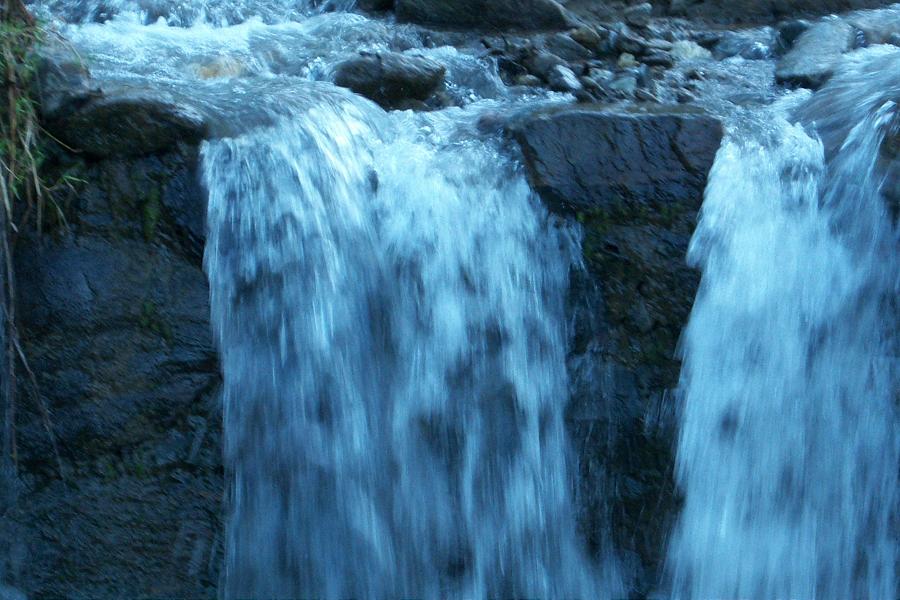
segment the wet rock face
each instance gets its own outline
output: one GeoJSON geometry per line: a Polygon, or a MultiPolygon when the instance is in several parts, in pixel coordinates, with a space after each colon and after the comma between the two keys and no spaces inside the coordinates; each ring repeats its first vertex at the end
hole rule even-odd
{"type": "Polygon", "coordinates": [[[583,107],[540,114],[529,119],[518,127],[515,134],[523,150],[535,190],[559,209],[573,211],[611,210],[620,205],[651,211],[664,211],[673,206],[687,205],[698,209],[707,174],[720,144],[722,131],[719,121],[702,113],[688,112],[635,113],[623,114],[583,107]]]}
{"type": "Polygon", "coordinates": [[[374,54],[363,54],[343,62],[336,67],[334,79],[336,85],[348,88],[374,101],[385,108],[399,108],[412,101],[424,102],[442,87],[445,75],[445,68],[437,62],[423,57],[392,52],[385,52],[374,54]]]}
{"type": "Polygon", "coordinates": [[[59,140],[75,151],[84,153],[96,158],[145,156],[174,149],[177,142],[196,144],[207,136],[208,124],[200,112],[160,90],[130,88],[102,89],[92,81],[90,73],[81,59],[70,50],[56,45],[50,45],[38,60],[39,97],[44,126],[59,140]]]}
{"type": "Polygon", "coordinates": [[[485,29],[511,29],[529,31],[564,29],[572,25],[572,20],[563,7],[554,0],[396,0],[394,9],[399,20],[413,22],[441,27],[485,29]]]}
{"type": "Polygon", "coordinates": [[[75,150],[84,152],[97,158],[143,156],[173,148],[178,140],[198,144],[206,135],[207,126],[203,116],[195,110],[159,92],[143,92],[130,90],[109,94],[101,94],[88,100],[80,106],[48,119],[48,128],[59,139],[75,150]]]}
{"type": "Polygon", "coordinates": [[[553,210],[574,217],[582,224],[585,269],[572,272],[569,307],[574,329],[569,365],[571,401],[567,417],[572,443],[577,455],[580,519],[589,544],[596,552],[604,551],[603,527],[613,522],[613,544],[635,576],[637,594],[649,593],[660,579],[666,537],[680,505],[673,478],[675,432],[674,391],[680,369],[676,345],[688,317],[700,276],[686,265],[685,257],[711,166],[723,135],[721,122],[702,113],[658,111],[654,114],[616,114],[593,108],[571,108],[535,114],[514,127],[513,133],[523,149],[527,170],[537,191],[553,210]]]}
{"type": "Polygon", "coordinates": [[[0,531],[14,532],[16,548],[11,548],[13,584],[42,597],[131,597],[138,593],[160,597],[214,597],[222,555],[221,508],[223,484],[217,362],[209,324],[208,288],[201,264],[205,196],[196,179],[196,147],[182,146],[167,154],[141,158],[69,163],[86,182],[66,209],[69,228],[20,239],[15,251],[21,336],[42,397],[49,410],[66,480],[61,481],[47,434],[26,382],[20,382],[18,432],[21,488],[11,510],[0,518],[0,531]]]}

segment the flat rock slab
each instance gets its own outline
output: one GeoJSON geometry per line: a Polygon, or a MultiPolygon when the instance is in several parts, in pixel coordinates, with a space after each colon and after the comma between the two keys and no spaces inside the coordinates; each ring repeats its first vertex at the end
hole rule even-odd
{"type": "Polygon", "coordinates": [[[843,54],[853,49],[856,38],[856,29],[848,23],[836,18],[829,18],[815,24],[799,37],[793,47],[778,63],[776,69],[776,80],[780,83],[817,89],[830,78],[840,61],[843,54]]]}
{"type": "Polygon", "coordinates": [[[396,0],[395,11],[399,20],[449,28],[502,29],[509,29],[530,31],[567,29],[575,24],[565,8],[554,0],[396,0]]]}
{"type": "Polygon", "coordinates": [[[696,208],[700,205],[708,174],[723,136],[721,121],[701,112],[669,112],[662,108],[659,112],[622,113],[604,110],[600,107],[578,107],[535,113],[512,127],[513,135],[521,145],[532,185],[552,208],[568,212],[597,209],[605,210],[612,206],[624,204],[658,209],[675,204],[696,208]]]}

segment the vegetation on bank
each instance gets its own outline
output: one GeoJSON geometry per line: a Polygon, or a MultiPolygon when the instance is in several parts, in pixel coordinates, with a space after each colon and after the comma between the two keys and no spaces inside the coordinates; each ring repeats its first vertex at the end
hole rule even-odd
{"type": "Polygon", "coordinates": [[[26,388],[37,404],[61,474],[62,468],[51,425],[49,412],[39,393],[36,378],[27,361],[16,325],[16,292],[13,256],[16,237],[27,227],[34,225],[39,233],[44,229],[48,208],[53,210],[55,218],[64,222],[63,216],[52,196],[58,185],[70,186],[71,182],[65,177],[51,187],[42,176],[46,153],[46,135],[40,124],[36,88],[38,63],[36,50],[47,32],[19,0],[3,0],[0,16],[0,69],[4,77],[4,93],[0,105],[0,257],[2,320],[2,368],[0,372],[0,393],[3,411],[2,455],[0,465],[14,470],[17,464],[16,419],[18,376],[24,373],[26,388]]]}

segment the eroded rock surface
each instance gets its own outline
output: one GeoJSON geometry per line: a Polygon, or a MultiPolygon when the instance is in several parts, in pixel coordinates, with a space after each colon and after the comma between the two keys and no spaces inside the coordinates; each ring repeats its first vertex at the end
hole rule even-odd
{"type": "Polygon", "coordinates": [[[536,190],[549,205],[563,214],[574,215],[582,225],[585,269],[573,271],[569,303],[575,331],[569,362],[572,399],[568,415],[569,432],[579,459],[579,502],[582,526],[593,549],[601,553],[603,528],[612,520],[614,544],[636,575],[638,593],[647,593],[659,580],[665,541],[680,502],[673,483],[674,391],[680,368],[675,347],[691,308],[700,276],[684,262],[703,196],[703,189],[723,134],[721,122],[700,112],[673,112],[669,109],[633,114],[610,112],[596,107],[570,108],[537,113],[515,126],[514,134],[522,147],[528,171],[536,190]]]}

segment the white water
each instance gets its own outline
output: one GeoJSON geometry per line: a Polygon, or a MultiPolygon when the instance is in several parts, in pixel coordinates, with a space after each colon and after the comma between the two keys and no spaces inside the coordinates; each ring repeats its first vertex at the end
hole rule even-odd
{"type": "MultiPolygon", "coordinates": [[[[63,30],[107,89],[135,87],[162,91],[194,105],[210,118],[217,139],[204,146],[203,175],[210,196],[207,265],[224,372],[226,460],[231,482],[224,597],[617,597],[625,594],[615,556],[586,559],[575,525],[570,458],[561,415],[567,398],[564,299],[568,270],[578,251],[577,234],[548,217],[495,139],[475,131],[479,113],[535,100],[502,85],[491,62],[448,47],[428,49],[415,29],[328,10],[350,2],[65,2],[44,6],[76,23],[63,30]],[[438,59],[448,67],[448,93],[460,107],[425,115],[386,112],[328,84],[334,64],[359,50],[406,49],[438,59]]],[[[788,103],[749,123],[736,121],[715,166],[690,259],[704,270],[703,286],[684,339],[683,408],[677,474],[687,500],[668,552],[672,596],[692,598],[896,598],[897,436],[897,239],[880,197],[877,147],[896,108],[898,53],[881,48],[863,52],[825,91],[791,117],[788,103]]],[[[771,72],[758,68],[747,72],[770,82],[771,72]]]]}
{"type": "Polygon", "coordinates": [[[879,146],[898,108],[892,101],[900,91],[900,50],[877,48],[859,54],[817,98],[793,112],[809,124],[808,128],[784,120],[790,105],[777,106],[766,117],[766,125],[738,128],[720,152],[711,176],[699,226],[689,256],[704,272],[701,287],[683,342],[684,366],[681,385],[684,397],[677,461],[677,474],[687,500],[668,553],[675,598],[896,598],[898,430],[896,403],[898,390],[897,347],[898,238],[882,195],[883,178],[877,170],[879,146]],[[829,148],[814,137],[817,130],[829,148]]]}
{"type": "Polygon", "coordinates": [[[562,413],[567,398],[563,303],[573,242],[570,231],[551,222],[519,176],[489,142],[452,139],[460,125],[445,115],[432,116],[424,137],[408,115],[395,123],[376,111],[322,98],[310,112],[289,125],[211,144],[204,151],[205,180],[210,190],[208,265],[213,295],[213,318],[222,349],[225,383],[227,461],[235,481],[225,580],[225,596],[424,597],[598,597],[618,593],[613,573],[596,573],[582,554],[575,532],[562,413]]]}
{"type": "Polygon", "coordinates": [[[158,23],[147,2],[47,4],[49,10],[83,22],[63,29],[105,91],[123,88],[162,92],[203,112],[216,138],[202,146],[202,175],[209,197],[206,266],[211,288],[212,320],[222,359],[226,471],[229,485],[223,597],[612,597],[624,593],[615,558],[588,559],[576,527],[569,450],[562,419],[569,391],[565,363],[568,334],[563,311],[570,267],[580,253],[577,232],[550,218],[494,135],[479,134],[477,120],[502,102],[508,111],[531,98],[502,84],[491,61],[451,48],[426,48],[416,31],[348,13],[323,13],[316,4],[214,3],[170,4],[158,23]],[[356,52],[405,48],[435,58],[447,67],[447,94],[459,106],[428,114],[389,113],[329,82],[334,64],[356,52]]]}

